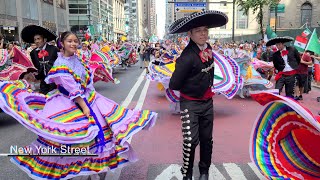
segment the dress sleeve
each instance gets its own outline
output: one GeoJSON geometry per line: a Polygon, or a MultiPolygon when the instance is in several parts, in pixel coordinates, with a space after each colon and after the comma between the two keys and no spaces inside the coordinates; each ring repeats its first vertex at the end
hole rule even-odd
{"type": "Polygon", "coordinates": [[[54,83],[58,86],[62,86],[63,88],[69,92],[69,96],[70,100],[72,100],[78,97],[86,98],[85,97],[83,90],[81,88],[81,84],[77,82],[77,78],[73,76],[73,75],[72,71],[69,70],[67,66],[54,66],[49,72],[49,73],[46,79],[45,80],[46,83],[54,83]]]}

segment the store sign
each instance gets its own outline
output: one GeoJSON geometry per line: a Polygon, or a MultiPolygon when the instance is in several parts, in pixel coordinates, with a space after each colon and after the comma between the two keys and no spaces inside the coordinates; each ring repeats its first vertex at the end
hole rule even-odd
{"type": "Polygon", "coordinates": [[[3,26],[3,29],[6,30],[11,30],[9,31],[14,30],[15,30],[15,27],[9,26],[3,26]]]}

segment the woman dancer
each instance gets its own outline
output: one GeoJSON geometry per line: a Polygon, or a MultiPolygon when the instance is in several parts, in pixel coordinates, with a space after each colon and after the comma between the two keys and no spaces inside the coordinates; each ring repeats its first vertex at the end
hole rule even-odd
{"type": "Polygon", "coordinates": [[[128,163],[136,161],[137,159],[127,139],[142,129],[147,129],[153,126],[157,117],[157,113],[147,110],[138,111],[126,109],[120,106],[113,101],[104,97],[95,91],[93,84],[93,77],[87,66],[79,59],[76,53],[79,42],[78,38],[73,32],[64,32],[61,36],[61,40],[64,52],[58,54],[58,59],[56,60],[45,81],[48,83],[54,83],[59,87],[45,95],[31,92],[27,88],[28,84],[24,81],[8,81],[0,82],[0,107],[8,114],[15,118],[19,122],[39,136],[32,144],[26,147],[32,150],[32,156],[15,156],[10,160],[28,174],[31,178],[38,179],[69,179],[78,176],[95,174],[107,171],[128,163]],[[82,148],[89,149],[85,153],[97,154],[99,156],[81,157],[69,157],[57,156],[51,157],[41,156],[37,156],[37,147],[54,147],[59,155],[63,154],[66,147],[73,149],[78,148],[82,148]]]}

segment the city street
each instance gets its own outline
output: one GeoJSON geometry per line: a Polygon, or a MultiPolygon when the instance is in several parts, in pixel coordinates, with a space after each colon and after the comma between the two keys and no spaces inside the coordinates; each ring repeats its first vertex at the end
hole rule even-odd
{"type": "MultiPolygon", "coordinates": [[[[179,170],[182,163],[182,141],[180,116],[171,114],[169,110],[169,103],[164,96],[164,93],[159,91],[156,86],[156,83],[145,80],[142,69],[140,69],[138,65],[134,65],[126,70],[116,69],[115,76],[122,82],[116,86],[115,84],[99,82],[95,84],[96,90],[105,96],[121,104],[130,108],[136,108],[149,109],[159,113],[156,125],[149,131],[143,131],[139,133],[132,138],[131,143],[139,158],[139,161],[110,173],[100,175],[101,179],[128,180],[153,180],[182,179],[182,176],[179,170]]],[[[210,178],[220,180],[228,179],[241,180],[249,179],[247,180],[263,179],[262,175],[259,173],[253,163],[251,163],[249,155],[249,140],[252,126],[258,114],[262,108],[259,104],[249,98],[243,99],[236,97],[232,100],[228,100],[219,94],[214,97],[214,129],[213,133],[214,139],[212,163],[210,170],[210,178]]],[[[17,122],[12,118],[3,113],[0,116],[0,135],[1,139],[0,153],[8,153],[10,145],[16,145],[20,146],[27,145],[37,137],[17,122]]],[[[21,180],[30,179],[26,174],[11,163],[8,157],[0,157],[0,179],[17,179],[21,180]]],[[[320,95],[320,90],[314,88],[312,92],[304,95],[304,100],[300,102],[315,114],[318,112],[318,103],[315,98],[320,95]]],[[[199,174],[197,166],[199,159],[198,152],[195,160],[194,177],[198,178],[199,174]]]]}

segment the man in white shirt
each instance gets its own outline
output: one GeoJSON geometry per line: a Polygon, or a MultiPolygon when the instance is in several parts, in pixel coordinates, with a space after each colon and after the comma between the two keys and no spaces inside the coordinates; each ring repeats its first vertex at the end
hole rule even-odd
{"type": "Polygon", "coordinates": [[[279,91],[279,95],[281,92],[284,85],[285,87],[285,92],[287,97],[295,98],[294,97],[294,90],[296,82],[296,78],[297,70],[299,66],[301,60],[299,52],[293,47],[289,46],[285,46],[284,43],[288,42],[293,41],[293,38],[289,37],[277,37],[272,39],[271,39],[267,42],[267,46],[276,45],[278,49],[278,51],[273,54],[273,63],[275,68],[278,72],[278,73],[275,78],[276,82],[275,88],[280,90],[279,91]]]}

